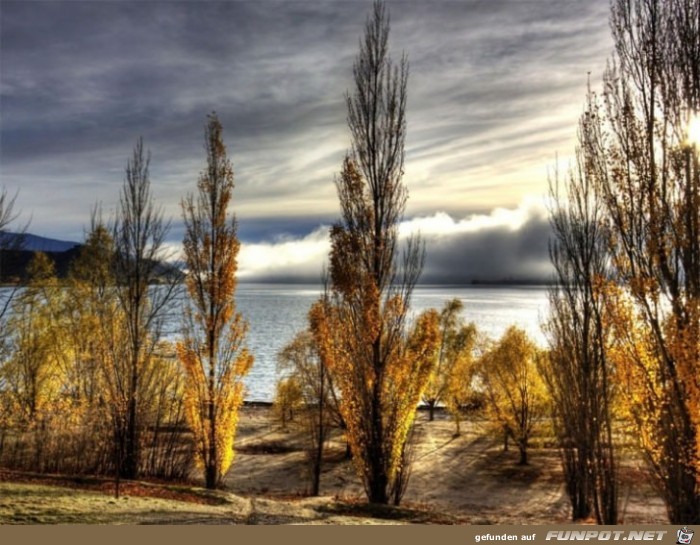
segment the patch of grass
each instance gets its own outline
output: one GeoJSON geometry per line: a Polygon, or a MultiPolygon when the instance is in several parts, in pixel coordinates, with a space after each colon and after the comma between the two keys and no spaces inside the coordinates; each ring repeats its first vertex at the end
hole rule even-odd
{"type": "Polygon", "coordinates": [[[145,523],[173,523],[185,521],[194,517],[199,519],[234,520],[241,507],[230,504],[220,506],[197,503],[189,503],[163,498],[140,496],[123,496],[118,499],[103,494],[98,491],[59,487],[45,484],[0,482],[0,524],[60,524],[71,523],[94,524],[145,523]]]}
{"type": "MultiPolygon", "coordinates": [[[[223,505],[228,503],[226,496],[217,491],[212,491],[184,484],[176,485],[165,483],[123,480],[120,484],[120,496],[161,498],[185,502],[212,505],[223,505]]],[[[54,494],[62,494],[61,490],[65,488],[87,490],[101,493],[110,496],[115,494],[115,481],[109,478],[89,476],[73,476],[42,474],[22,472],[13,472],[5,470],[0,470],[0,481],[5,482],[41,484],[61,488],[54,488],[54,494]]]]}

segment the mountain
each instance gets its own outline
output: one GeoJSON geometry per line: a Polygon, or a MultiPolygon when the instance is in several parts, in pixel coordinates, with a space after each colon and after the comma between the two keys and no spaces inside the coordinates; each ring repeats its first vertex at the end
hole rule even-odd
{"type": "Polygon", "coordinates": [[[31,252],[59,253],[68,251],[80,245],[76,242],[59,240],[35,235],[28,233],[23,234],[7,232],[0,233],[0,248],[7,250],[22,250],[31,252]]]}
{"type": "MultiPolygon", "coordinates": [[[[14,233],[0,233],[0,283],[16,283],[27,279],[27,268],[34,256],[35,252],[43,252],[54,262],[56,274],[60,279],[67,276],[73,262],[78,256],[82,247],[80,243],[58,240],[39,236],[28,233],[22,235],[14,233]]],[[[165,281],[169,278],[183,279],[183,275],[179,267],[175,264],[161,262],[156,265],[157,281],[165,281]]]]}
{"type": "Polygon", "coordinates": [[[57,240],[29,234],[24,235],[23,249],[29,251],[37,252],[38,251],[48,253],[59,253],[66,252],[81,245],[76,242],[57,240]]]}

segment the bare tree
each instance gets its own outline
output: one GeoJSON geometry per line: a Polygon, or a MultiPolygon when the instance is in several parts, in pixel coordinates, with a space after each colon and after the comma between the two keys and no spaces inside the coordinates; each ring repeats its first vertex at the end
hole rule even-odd
{"type": "Polygon", "coordinates": [[[127,337],[126,358],[122,365],[120,380],[124,407],[123,421],[118,427],[116,440],[119,460],[119,472],[122,477],[133,478],[138,475],[141,455],[140,433],[142,429],[140,418],[142,385],[141,380],[144,368],[148,367],[161,335],[166,308],[173,296],[176,285],[176,276],[164,274],[163,266],[165,237],[169,226],[163,219],[163,214],[155,205],[151,194],[149,170],[150,154],[144,154],[143,141],[139,139],[134,149],[132,158],[128,161],[113,233],[115,253],[115,272],[119,303],[124,315],[127,337]]]}
{"type": "Polygon", "coordinates": [[[554,236],[550,244],[550,258],[556,274],[556,283],[549,290],[550,316],[545,328],[549,337],[550,355],[544,376],[553,400],[555,430],[558,437],[567,491],[571,502],[573,519],[587,519],[593,510],[599,524],[617,524],[617,464],[614,453],[611,417],[613,392],[608,360],[606,356],[607,336],[604,330],[604,291],[599,288],[610,274],[609,267],[608,241],[604,212],[599,205],[594,183],[594,171],[587,155],[592,124],[590,119],[596,115],[589,92],[589,105],[579,124],[576,161],[562,185],[558,177],[550,181],[550,222],[554,236]]]}
{"type": "MultiPolygon", "coordinates": [[[[24,235],[26,231],[26,225],[20,226],[12,233],[8,232],[9,226],[18,219],[18,214],[15,210],[15,205],[17,194],[13,196],[9,195],[5,187],[0,192],[0,280],[2,280],[5,273],[5,262],[8,256],[22,248],[24,244],[24,235]]],[[[15,294],[16,290],[11,290],[0,302],[0,322],[2,322],[5,316],[15,294]]]]}

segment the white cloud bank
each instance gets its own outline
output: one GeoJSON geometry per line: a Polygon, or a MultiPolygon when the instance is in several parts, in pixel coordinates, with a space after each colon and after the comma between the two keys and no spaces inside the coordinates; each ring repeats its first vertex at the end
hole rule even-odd
{"type": "MultiPolygon", "coordinates": [[[[527,197],[516,208],[497,208],[488,214],[474,214],[461,219],[455,219],[445,212],[438,212],[432,215],[412,218],[401,223],[399,230],[401,239],[418,232],[426,242],[427,256],[422,281],[430,283],[468,283],[475,280],[486,281],[518,280],[531,281],[547,279],[550,273],[547,250],[549,231],[546,208],[542,199],[527,197]]],[[[321,226],[304,237],[287,237],[271,242],[243,244],[239,256],[239,277],[243,281],[319,282],[330,248],[328,226],[321,226]]]]}

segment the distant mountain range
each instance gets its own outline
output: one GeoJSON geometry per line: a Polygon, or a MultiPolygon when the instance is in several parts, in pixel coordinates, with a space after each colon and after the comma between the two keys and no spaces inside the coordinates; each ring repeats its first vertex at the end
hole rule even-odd
{"type": "Polygon", "coordinates": [[[78,256],[81,247],[80,243],[52,239],[31,234],[0,233],[0,282],[7,283],[16,283],[26,279],[28,266],[36,252],[43,252],[54,261],[57,276],[62,277],[67,276],[72,261],[78,256]]]}
{"type": "MultiPolygon", "coordinates": [[[[82,244],[75,242],[58,240],[26,233],[22,235],[15,233],[0,233],[0,283],[16,283],[27,279],[27,268],[36,252],[43,252],[54,261],[56,274],[60,278],[64,278],[68,275],[72,262],[79,256],[82,244]]],[[[174,274],[181,276],[181,272],[176,265],[159,262],[156,275],[164,277],[174,274]]]]}
{"type": "Polygon", "coordinates": [[[21,235],[14,233],[2,233],[3,239],[8,238],[16,243],[9,245],[13,247],[17,243],[21,242],[21,249],[32,252],[44,252],[59,253],[68,251],[81,245],[80,243],[53,239],[35,235],[28,233],[21,235]]]}

